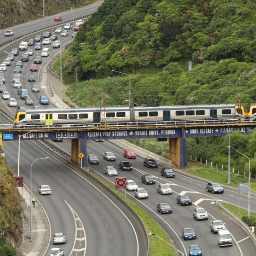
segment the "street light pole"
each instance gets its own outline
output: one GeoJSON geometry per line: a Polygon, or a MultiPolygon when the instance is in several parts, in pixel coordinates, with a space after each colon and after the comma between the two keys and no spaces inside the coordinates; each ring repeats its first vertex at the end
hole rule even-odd
{"type": "Polygon", "coordinates": [[[228,154],[228,185],[230,182],[230,128],[228,123],[229,137],[229,144],[228,149],[229,147],[228,154]]]}
{"type": "Polygon", "coordinates": [[[61,87],[61,101],[62,99],[62,64],[61,51],[61,46],[60,48],[60,73],[61,87]]]}
{"type": "Polygon", "coordinates": [[[42,160],[47,159],[50,157],[46,157],[44,158],[39,158],[34,160],[31,165],[30,170],[30,242],[34,241],[32,239],[33,228],[32,225],[32,167],[34,163],[38,160],[42,160]]]}
{"type": "Polygon", "coordinates": [[[43,18],[45,15],[45,11],[44,4],[44,0],[43,1],[43,18]]]}

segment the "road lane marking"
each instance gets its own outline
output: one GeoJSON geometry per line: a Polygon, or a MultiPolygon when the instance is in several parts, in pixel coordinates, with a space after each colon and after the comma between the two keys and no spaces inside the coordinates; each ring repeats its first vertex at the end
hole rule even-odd
{"type": "Polygon", "coordinates": [[[249,236],[237,242],[238,243],[239,243],[251,237],[249,236]]]}

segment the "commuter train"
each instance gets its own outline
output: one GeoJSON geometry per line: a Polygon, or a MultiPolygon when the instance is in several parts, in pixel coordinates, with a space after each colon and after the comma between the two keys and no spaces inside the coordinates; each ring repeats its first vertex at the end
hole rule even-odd
{"type": "Polygon", "coordinates": [[[18,126],[31,125],[39,125],[58,126],[68,124],[90,124],[103,122],[108,123],[133,122],[155,121],[158,122],[162,121],[165,122],[176,120],[200,120],[223,119],[239,119],[245,116],[244,109],[239,107],[235,104],[221,104],[217,105],[184,105],[151,107],[136,107],[132,108],[126,107],[106,107],[101,109],[96,107],[75,109],[63,109],[51,108],[32,110],[21,111],[17,112],[14,122],[14,125],[18,126]]]}

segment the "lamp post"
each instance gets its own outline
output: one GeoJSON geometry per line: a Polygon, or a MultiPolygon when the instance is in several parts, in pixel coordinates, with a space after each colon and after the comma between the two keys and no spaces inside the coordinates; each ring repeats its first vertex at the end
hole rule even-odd
{"type": "Polygon", "coordinates": [[[30,233],[31,231],[30,238],[30,242],[32,242],[32,235],[33,231],[32,222],[32,167],[34,163],[38,160],[42,160],[47,159],[50,157],[47,157],[43,158],[38,158],[33,161],[30,167],[30,233]]]}
{"type": "Polygon", "coordinates": [[[250,180],[251,176],[250,171],[250,158],[246,156],[236,149],[232,147],[230,147],[240,154],[249,160],[249,176],[248,181],[249,185],[248,196],[248,217],[250,220],[250,180]]]}
{"type": "Polygon", "coordinates": [[[61,46],[60,48],[60,74],[61,88],[61,101],[62,99],[62,59],[61,56],[62,58],[61,53],[61,46]]]}
{"type": "Polygon", "coordinates": [[[129,76],[129,109],[130,107],[130,101],[131,103],[130,94],[131,94],[130,87],[130,74],[128,74],[114,70],[112,70],[110,71],[122,74],[129,76]]]}
{"type": "Polygon", "coordinates": [[[182,255],[184,256],[184,253],[179,250],[176,248],[171,244],[167,242],[163,239],[157,235],[153,233],[148,233],[149,236],[153,236],[154,235],[159,238],[159,239],[163,241],[167,244],[173,248],[182,255]]]}
{"type": "Polygon", "coordinates": [[[227,122],[229,135],[229,139],[228,154],[228,185],[230,182],[230,128],[228,123],[227,122]]]}

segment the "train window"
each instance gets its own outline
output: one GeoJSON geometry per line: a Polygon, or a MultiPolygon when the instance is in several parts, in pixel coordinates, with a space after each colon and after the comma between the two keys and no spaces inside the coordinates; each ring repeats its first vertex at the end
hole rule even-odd
{"type": "Polygon", "coordinates": [[[77,114],[69,114],[69,119],[77,119],[77,114]]]}
{"type": "Polygon", "coordinates": [[[196,110],[196,115],[205,115],[205,110],[196,110]]]}
{"type": "Polygon", "coordinates": [[[58,114],[58,119],[67,119],[67,114],[58,114]]]}
{"type": "Polygon", "coordinates": [[[256,112],[256,108],[253,108],[252,110],[252,114],[255,114],[256,112]]]}
{"type": "Polygon", "coordinates": [[[88,114],[86,113],[82,114],[79,114],[79,119],[88,118],[88,114]]]}
{"type": "Polygon", "coordinates": [[[117,117],[125,117],[125,112],[117,112],[116,115],[117,113],[117,117]]]}
{"type": "Polygon", "coordinates": [[[20,114],[19,117],[19,121],[23,120],[25,118],[25,114],[20,114]]]}
{"type": "Polygon", "coordinates": [[[109,112],[111,113],[106,113],[106,117],[115,117],[115,113],[113,112],[109,112]]]}
{"type": "Polygon", "coordinates": [[[158,116],[158,112],[156,111],[154,112],[149,112],[149,116],[158,116]]]}
{"type": "Polygon", "coordinates": [[[231,109],[223,109],[222,112],[222,114],[231,114],[231,109]]]}
{"type": "Polygon", "coordinates": [[[32,120],[36,119],[40,119],[40,114],[31,114],[31,120],[34,119],[32,120]]]}
{"type": "Polygon", "coordinates": [[[176,111],[176,116],[180,116],[184,115],[184,111],[176,111]]]}
{"type": "Polygon", "coordinates": [[[147,117],[148,115],[148,113],[146,112],[139,112],[139,117],[147,117]]]}
{"type": "Polygon", "coordinates": [[[194,113],[195,115],[194,110],[187,110],[186,113],[186,115],[194,115],[194,113]]]}

